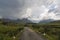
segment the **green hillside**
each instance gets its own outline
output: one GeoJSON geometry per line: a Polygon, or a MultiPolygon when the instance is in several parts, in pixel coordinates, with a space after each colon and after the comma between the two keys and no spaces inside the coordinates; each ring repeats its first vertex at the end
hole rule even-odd
{"type": "Polygon", "coordinates": [[[55,25],[60,25],[60,20],[56,21],[54,21],[46,24],[55,25]]]}

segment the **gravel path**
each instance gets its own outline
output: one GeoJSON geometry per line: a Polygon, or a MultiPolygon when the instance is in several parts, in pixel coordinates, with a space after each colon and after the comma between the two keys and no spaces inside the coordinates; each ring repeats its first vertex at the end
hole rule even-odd
{"type": "Polygon", "coordinates": [[[20,39],[21,40],[46,40],[44,39],[39,35],[31,29],[27,27],[26,28],[25,26],[24,31],[20,39]]]}

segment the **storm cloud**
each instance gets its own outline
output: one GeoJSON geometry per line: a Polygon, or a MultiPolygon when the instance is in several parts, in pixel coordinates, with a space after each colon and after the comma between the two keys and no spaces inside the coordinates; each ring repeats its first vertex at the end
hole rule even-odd
{"type": "Polygon", "coordinates": [[[40,20],[49,19],[60,20],[59,16],[60,18],[60,0],[0,0],[0,19],[1,17],[8,18],[13,18],[11,19],[20,18],[26,18],[30,20],[37,20],[39,23],[40,20]]]}
{"type": "Polygon", "coordinates": [[[22,13],[24,5],[24,1],[22,0],[0,0],[0,16],[3,17],[7,17],[12,18],[12,17],[16,18],[19,14],[20,17],[23,13],[22,13]]]}

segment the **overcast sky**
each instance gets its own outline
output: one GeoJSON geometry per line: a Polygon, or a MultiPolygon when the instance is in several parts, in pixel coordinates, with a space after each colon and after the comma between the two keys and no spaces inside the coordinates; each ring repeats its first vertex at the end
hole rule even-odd
{"type": "Polygon", "coordinates": [[[14,19],[19,18],[28,18],[30,20],[34,20],[39,22],[41,20],[49,19],[60,20],[60,0],[0,0],[0,18],[2,18],[2,17],[14,19]]]}

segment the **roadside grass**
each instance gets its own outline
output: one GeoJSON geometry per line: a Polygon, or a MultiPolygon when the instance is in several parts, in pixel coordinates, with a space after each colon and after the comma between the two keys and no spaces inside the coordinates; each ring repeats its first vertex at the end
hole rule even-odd
{"type": "Polygon", "coordinates": [[[44,37],[48,39],[46,40],[57,40],[57,38],[51,35],[46,34],[44,37]]]}
{"type": "Polygon", "coordinates": [[[32,26],[32,29],[36,31],[34,32],[40,33],[38,34],[42,34],[43,38],[44,37],[48,40],[59,40],[60,38],[59,39],[60,35],[59,33],[60,31],[60,25],[59,24],[53,25],[55,24],[44,24],[40,25],[42,24],[38,25],[36,25],[36,24],[32,26]],[[45,37],[43,34],[43,33],[46,33],[45,37]]]}
{"type": "Polygon", "coordinates": [[[22,30],[23,30],[23,27],[19,26],[11,26],[1,25],[0,23],[0,40],[15,40],[16,39],[17,40],[18,39],[18,35],[20,35],[22,30]],[[12,37],[17,37],[15,39],[12,37]]]}
{"type": "Polygon", "coordinates": [[[21,37],[24,30],[20,30],[22,31],[20,32],[16,35],[16,39],[14,40],[20,40],[21,37]]]}

